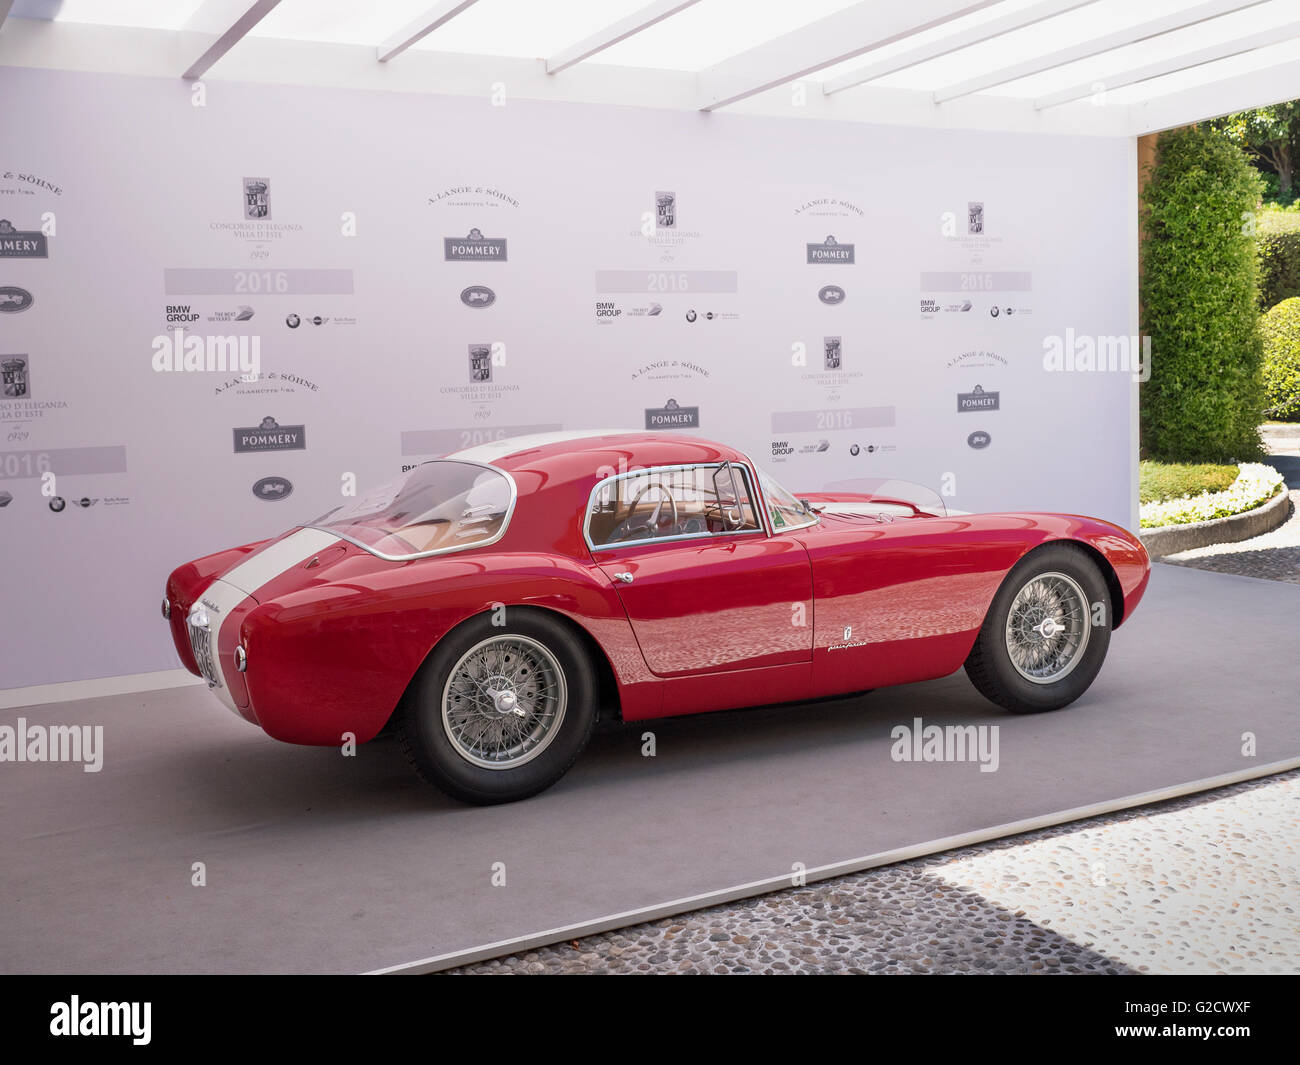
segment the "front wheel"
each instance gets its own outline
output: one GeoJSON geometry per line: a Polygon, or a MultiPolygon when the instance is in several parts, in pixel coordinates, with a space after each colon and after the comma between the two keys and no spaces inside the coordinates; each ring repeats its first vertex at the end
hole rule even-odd
{"type": "Polygon", "coordinates": [[[525,608],[507,609],[507,625],[494,625],[489,614],[470,620],[445,638],[434,650],[413,683],[402,711],[397,734],[419,775],[454,797],[474,804],[493,804],[526,798],[549,787],[567,771],[589,739],[596,717],[594,674],[581,643],[562,623],[525,608]]]}
{"type": "Polygon", "coordinates": [[[964,667],[973,684],[985,697],[1012,712],[1029,713],[1059,709],[1073,702],[1087,690],[1101,668],[1109,644],[1111,605],[1108,587],[1096,563],[1081,548],[1068,544],[1051,544],[1033,551],[1011,570],[995,597],[964,667]]]}

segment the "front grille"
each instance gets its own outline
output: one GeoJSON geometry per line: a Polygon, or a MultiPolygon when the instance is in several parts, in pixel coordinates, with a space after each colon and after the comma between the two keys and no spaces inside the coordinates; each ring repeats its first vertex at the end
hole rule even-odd
{"type": "Polygon", "coordinates": [[[186,626],[191,647],[197,666],[210,688],[221,687],[220,674],[212,651],[212,633],[208,616],[201,604],[196,604],[187,617],[186,626]]]}

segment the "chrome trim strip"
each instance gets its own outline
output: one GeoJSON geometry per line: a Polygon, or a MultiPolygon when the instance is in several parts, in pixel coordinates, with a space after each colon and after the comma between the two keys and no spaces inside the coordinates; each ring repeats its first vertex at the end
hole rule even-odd
{"type": "Polygon", "coordinates": [[[299,526],[323,531],[362,548],[372,555],[386,561],[403,562],[475,549],[492,545],[503,538],[508,529],[515,510],[518,497],[517,484],[510,473],[495,465],[471,460],[442,458],[430,460],[424,463],[418,463],[409,473],[420,466],[434,462],[452,462],[463,465],[475,466],[492,471],[504,477],[509,486],[510,497],[499,531],[490,538],[463,545],[454,545],[429,551],[398,555],[391,555],[377,550],[354,537],[327,526],[314,524],[299,526]]]}
{"type": "MultiPolygon", "coordinates": [[[[649,545],[701,539],[716,539],[720,537],[750,535],[767,532],[762,528],[715,533],[711,532],[679,534],[668,536],[634,540],[597,546],[592,541],[589,527],[596,495],[605,485],[634,476],[702,469],[721,469],[727,460],[673,465],[640,467],[607,477],[597,483],[591,491],[586,505],[582,531],[584,540],[591,552],[618,550],[649,545]]],[[[732,466],[739,465],[744,472],[746,482],[758,480],[747,464],[732,462],[732,466]]],[[[753,487],[747,483],[750,494],[750,506],[754,506],[755,493],[753,487]]]]}

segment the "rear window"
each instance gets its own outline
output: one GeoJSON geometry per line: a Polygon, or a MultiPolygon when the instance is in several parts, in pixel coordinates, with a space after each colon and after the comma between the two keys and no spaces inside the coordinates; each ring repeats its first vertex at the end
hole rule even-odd
{"type": "Polygon", "coordinates": [[[503,536],[516,500],[513,479],[495,467],[454,460],[436,460],[419,465],[401,477],[324,514],[310,524],[351,541],[384,558],[404,559],[463,549],[493,542],[503,536]]]}

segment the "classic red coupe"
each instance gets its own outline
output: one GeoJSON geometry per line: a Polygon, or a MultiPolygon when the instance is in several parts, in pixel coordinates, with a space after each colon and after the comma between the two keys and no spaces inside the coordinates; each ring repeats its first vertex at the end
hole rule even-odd
{"type": "Polygon", "coordinates": [[[162,607],[181,659],[228,708],[281,741],[330,746],[369,740],[391,723],[419,773],[454,797],[479,804],[530,797],[560,779],[584,748],[601,709],[629,722],[729,708],[812,699],[945,676],[963,665],[978,690],[1005,709],[1022,713],[1063,708],[1085,692],[1102,666],[1111,634],[1135,609],[1149,581],[1149,558],[1139,539],[1111,523],[1080,516],[1037,513],[949,514],[938,496],[894,481],[875,492],[793,495],[738,450],[678,433],[592,431],[506,439],[423,463],[393,482],[276,538],[198,558],[171,573],[162,607]]]}

